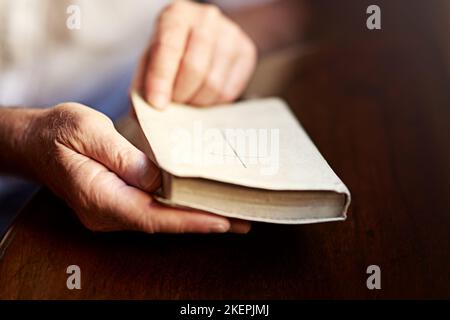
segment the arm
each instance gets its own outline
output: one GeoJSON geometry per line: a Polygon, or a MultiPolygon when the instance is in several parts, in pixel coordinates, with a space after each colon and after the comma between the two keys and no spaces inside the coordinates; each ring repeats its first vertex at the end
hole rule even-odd
{"type": "Polygon", "coordinates": [[[34,179],[44,184],[60,197],[66,201],[86,227],[94,231],[136,230],[150,233],[159,232],[195,232],[199,233],[220,232],[247,232],[250,226],[248,222],[234,221],[219,216],[192,210],[183,210],[161,206],[149,194],[159,188],[161,182],[158,168],[141,152],[116,131],[111,120],[103,114],[83,105],[72,103],[65,103],[49,109],[0,108],[0,172],[7,173],[21,174],[34,179]]]}
{"type": "Polygon", "coordinates": [[[16,108],[0,108],[0,144],[1,148],[0,157],[0,174],[13,174],[23,176],[27,178],[36,179],[32,169],[28,160],[28,156],[32,150],[28,150],[27,143],[30,127],[33,122],[43,111],[38,109],[16,108]]]}

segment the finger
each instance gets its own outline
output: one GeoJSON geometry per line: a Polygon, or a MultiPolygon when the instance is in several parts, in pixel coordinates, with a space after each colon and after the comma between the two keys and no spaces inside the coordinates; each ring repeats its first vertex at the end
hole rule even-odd
{"type": "Polygon", "coordinates": [[[115,130],[102,130],[105,134],[98,134],[92,140],[94,148],[86,147],[86,155],[109,168],[112,172],[96,175],[95,182],[91,181],[92,195],[99,190],[105,194],[95,199],[102,198],[102,208],[115,208],[107,215],[109,220],[116,223],[111,223],[107,225],[125,226],[133,230],[149,232],[167,232],[171,233],[190,232],[202,233],[219,232],[247,233],[250,229],[250,223],[246,221],[233,219],[231,222],[226,218],[211,214],[194,210],[185,210],[167,207],[155,202],[149,194],[128,185],[136,186],[143,190],[151,192],[158,188],[162,182],[158,168],[147,157],[144,153],[137,149],[115,130]],[[119,177],[130,185],[121,184],[119,177]]]}
{"type": "Polygon", "coordinates": [[[230,231],[230,222],[228,218],[204,212],[194,210],[173,208],[164,206],[154,201],[151,205],[152,217],[152,222],[151,226],[154,232],[185,233],[184,232],[216,233],[222,233],[230,231]]]}
{"type": "Polygon", "coordinates": [[[117,215],[124,219],[121,225],[128,229],[150,233],[223,233],[230,230],[230,221],[226,218],[215,215],[192,210],[187,210],[168,207],[162,205],[157,202],[146,193],[140,190],[128,186],[120,191],[120,195],[114,195],[110,199],[115,210],[117,215]]]}
{"type": "Polygon", "coordinates": [[[212,105],[218,102],[226,80],[230,68],[236,55],[237,40],[235,27],[224,26],[221,30],[220,34],[223,35],[219,41],[217,41],[214,49],[213,56],[210,68],[200,88],[190,100],[189,103],[193,105],[202,106],[207,106],[212,105]]]}
{"type": "Polygon", "coordinates": [[[158,232],[173,233],[196,232],[194,233],[227,232],[230,228],[230,221],[222,217],[196,211],[190,211],[165,207],[155,201],[148,193],[126,184],[114,173],[110,171],[98,162],[67,148],[66,156],[71,159],[71,169],[73,174],[69,175],[68,184],[65,189],[58,188],[54,190],[76,190],[76,192],[66,193],[64,197],[69,204],[76,212],[82,223],[89,229],[93,231],[114,231],[131,230],[152,233],[158,232]]]}
{"type": "Polygon", "coordinates": [[[184,233],[188,232],[203,233],[221,233],[228,232],[241,234],[245,234],[249,232],[251,228],[251,223],[248,221],[237,219],[231,219],[221,216],[191,209],[179,209],[165,206],[153,200],[151,201],[152,221],[149,228],[149,222],[144,222],[143,226],[139,227],[139,231],[152,232],[175,233],[184,233]]]}
{"type": "Polygon", "coordinates": [[[118,132],[114,131],[109,137],[104,136],[103,145],[105,152],[98,159],[111,170],[117,174],[125,181],[129,184],[149,192],[154,192],[161,186],[161,176],[159,168],[141,151],[138,149],[122,136],[118,132]]]}
{"type": "Polygon", "coordinates": [[[173,94],[173,100],[182,103],[188,101],[201,86],[208,72],[214,47],[217,25],[217,20],[220,14],[217,8],[208,6],[207,9],[204,9],[199,16],[200,21],[191,31],[187,42],[186,49],[181,62],[176,79],[173,94]]]}
{"type": "Polygon", "coordinates": [[[220,103],[227,103],[232,101],[236,99],[242,93],[246,86],[255,67],[257,56],[256,49],[252,43],[253,42],[248,41],[245,46],[241,52],[237,57],[234,62],[231,68],[223,89],[222,94],[220,98],[220,103]]]}
{"type": "MultiPolygon", "coordinates": [[[[133,187],[123,184],[114,172],[101,171],[101,165],[92,161],[91,166],[94,171],[101,172],[101,174],[95,174],[95,179],[91,180],[90,185],[91,191],[87,193],[91,196],[101,191],[101,196],[97,195],[93,198],[98,202],[99,212],[96,218],[98,222],[90,223],[91,227],[100,227],[103,231],[122,230],[133,230],[151,233],[159,232],[166,233],[218,233],[229,232],[241,234],[249,233],[251,226],[250,222],[237,219],[231,219],[208,213],[195,210],[173,208],[162,205],[154,200],[149,194],[133,187]],[[102,216],[99,216],[101,211],[102,216]]],[[[92,219],[84,219],[88,224],[92,219]]]]}
{"type": "Polygon", "coordinates": [[[150,48],[150,53],[148,65],[146,70],[144,87],[146,100],[153,106],[161,109],[166,107],[171,98],[175,79],[185,47],[188,36],[189,26],[186,22],[180,22],[172,17],[162,21],[155,36],[150,48]]]}
{"type": "Polygon", "coordinates": [[[128,226],[133,230],[151,233],[218,233],[229,232],[241,234],[245,234],[249,232],[251,228],[251,222],[238,219],[230,219],[217,215],[191,209],[180,209],[166,206],[159,203],[146,193],[144,193],[137,189],[130,187],[121,189],[119,194],[114,196],[113,199],[119,199],[118,203],[114,204],[114,208],[118,208],[119,215],[126,218],[127,221],[121,224],[128,226]]]}
{"type": "Polygon", "coordinates": [[[158,189],[161,183],[161,178],[159,169],[148,157],[117,132],[113,126],[103,126],[100,131],[98,126],[93,128],[94,124],[86,126],[87,137],[81,142],[81,147],[79,151],[83,154],[99,162],[122,178],[126,182],[131,185],[146,191],[152,192],[158,189]]]}

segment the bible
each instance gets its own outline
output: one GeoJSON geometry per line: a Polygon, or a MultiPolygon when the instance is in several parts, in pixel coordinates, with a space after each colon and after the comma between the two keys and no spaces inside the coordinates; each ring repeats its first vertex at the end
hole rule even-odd
{"type": "Polygon", "coordinates": [[[132,101],[139,125],[148,144],[144,151],[162,170],[162,186],[155,196],[157,200],[167,205],[197,209],[229,217],[270,223],[293,224],[311,223],[344,220],[350,203],[350,192],[321,155],[285,102],[278,98],[255,99],[207,108],[200,108],[172,103],[166,110],[157,110],[146,103],[136,92],[131,92],[132,101]]]}

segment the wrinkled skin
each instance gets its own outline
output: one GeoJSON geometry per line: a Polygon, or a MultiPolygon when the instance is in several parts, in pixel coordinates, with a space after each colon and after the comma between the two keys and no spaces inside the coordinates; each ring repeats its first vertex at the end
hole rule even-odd
{"type": "Polygon", "coordinates": [[[159,188],[161,182],[159,170],[146,156],[116,131],[110,119],[101,113],[83,105],[72,103],[65,103],[51,109],[43,110],[27,130],[27,148],[29,155],[29,164],[37,178],[44,183],[71,206],[83,224],[92,231],[136,230],[149,233],[162,232],[172,233],[191,232],[203,233],[218,232],[247,232],[250,226],[247,222],[232,220],[206,213],[165,207],[154,201],[149,193],[159,188]]]}

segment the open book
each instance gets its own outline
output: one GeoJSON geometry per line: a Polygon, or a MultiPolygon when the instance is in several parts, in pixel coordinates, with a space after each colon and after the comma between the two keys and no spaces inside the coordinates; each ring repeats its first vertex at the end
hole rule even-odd
{"type": "Polygon", "coordinates": [[[158,201],[168,205],[194,208],[229,217],[264,222],[294,224],[344,220],[350,201],[350,192],[325,161],[284,102],[277,98],[249,100],[229,105],[201,108],[172,104],[164,111],[157,110],[148,105],[137,93],[132,92],[132,100],[140,126],[149,144],[146,153],[163,171],[163,182],[161,190],[155,196],[158,201]]]}

